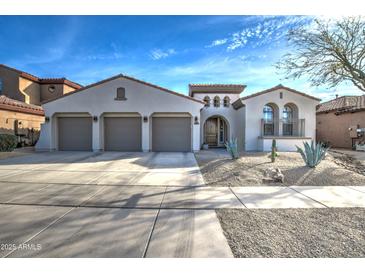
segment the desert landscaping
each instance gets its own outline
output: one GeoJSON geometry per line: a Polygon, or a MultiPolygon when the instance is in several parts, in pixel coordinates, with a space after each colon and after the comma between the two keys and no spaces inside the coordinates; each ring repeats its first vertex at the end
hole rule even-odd
{"type": "Polygon", "coordinates": [[[305,165],[299,153],[295,152],[280,152],[275,162],[272,164],[268,153],[263,152],[241,153],[240,157],[236,160],[231,160],[229,155],[225,150],[217,149],[213,150],[201,151],[195,154],[206,184],[210,186],[238,186],[283,185],[336,186],[365,185],[365,166],[348,155],[330,150],[323,161],[315,168],[310,168],[305,165]],[[271,174],[278,167],[284,176],[283,182],[273,180],[271,174]]]}

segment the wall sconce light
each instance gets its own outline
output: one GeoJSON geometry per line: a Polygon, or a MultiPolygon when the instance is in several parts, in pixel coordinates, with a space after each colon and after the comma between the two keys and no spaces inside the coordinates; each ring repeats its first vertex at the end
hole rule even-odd
{"type": "Polygon", "coordinates": [[[143,117],[143,122],[148,122],[148,117],[146,116],[143,117]]]}
{"type": "Polygon", "coordinates": [[[96,122],[98,121],[98,117],[97,116],[93,116],[93,121],[96,122]]]}
{"type": "Polygon", "coordinates": [[[199,121],[198,116],[195,116],[194,119],[194,124],[197,124],[195,125],[199,124],[199,121]]]}
{"type": "Polygon", "coordinates": [[[50,120],[50,119],[47,115],[45,118],[45,122],[47,122],[47,124],[50,120]]]}

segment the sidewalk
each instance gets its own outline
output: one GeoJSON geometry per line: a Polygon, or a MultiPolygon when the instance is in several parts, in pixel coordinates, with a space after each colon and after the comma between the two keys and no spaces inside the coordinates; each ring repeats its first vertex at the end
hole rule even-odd
{"type": "Polygon", "coordinates": [[[365,207],[365,186],[292,186],[288,187],[274,186],[263,186],[259,187],[207,187],[185,188],[176,188],[168,187],[166,191],[166,195],[161,207],[167,209],[207,209],[230,208],[264,209],[277,208],[319,208],[342,207],[365,207]]]}

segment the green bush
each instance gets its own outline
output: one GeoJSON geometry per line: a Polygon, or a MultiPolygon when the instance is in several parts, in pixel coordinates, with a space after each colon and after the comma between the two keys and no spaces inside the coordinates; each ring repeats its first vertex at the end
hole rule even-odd
{"type": "Polygon", "coordinates": [[[9,152],[14,150],[17,146],[17,140],[16,136],[8,134],[0,134],[0,152],[9,152]]]}
{"type": "Polygon", "coordinates": [[[303,142],[304,146],[304,150],[296,145],[297,149],[297,150],[301,155],[305,163],[308,167],[313,168],[317,166],[325,156],[329,148],[324,146],[321,142],[317,143],[315,147],[313,142],[312,140],[310,145],[308,142],[303,142]]]}

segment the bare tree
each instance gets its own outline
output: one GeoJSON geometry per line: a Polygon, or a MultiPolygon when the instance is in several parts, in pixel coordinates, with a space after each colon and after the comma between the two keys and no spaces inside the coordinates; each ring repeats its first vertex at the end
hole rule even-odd
{"type": "Polygon", "coordinates": [[[365,92],[365,22],[364,17],[347,17],[336,21],[315,20],[314,27],[310,29],[304,26],[289,31],[287,36],[289,45],[293,46],[293,52],[283,56],[281,61],[276,64],[277,68],[284,71],[287,78],[299,78],[303,76],[308,78],[313,86],[326,85],[330,87],[334,87],[345,81],[350,81],[361,90],[365,92]]]}

